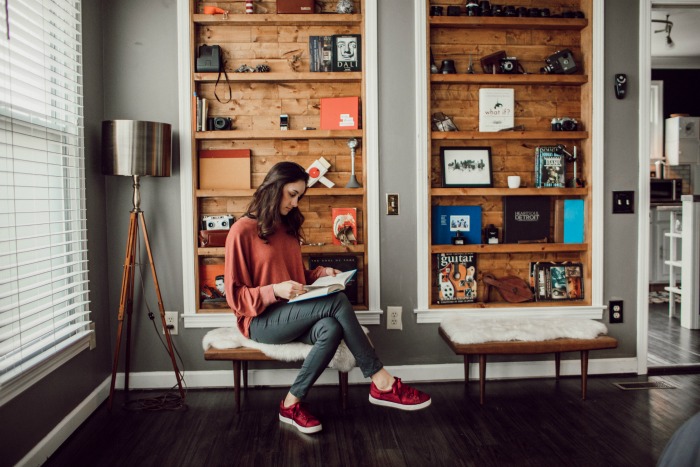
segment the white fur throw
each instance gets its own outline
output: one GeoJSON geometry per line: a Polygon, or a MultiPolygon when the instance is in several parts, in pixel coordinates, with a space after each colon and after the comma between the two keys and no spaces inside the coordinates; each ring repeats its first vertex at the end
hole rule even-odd
{"type": "MultiPolygon", "coordinates": [[[[212,329],[204,336],[202,344],[205,351],[212,347],[218,349],[226,349],[244,347],[257,349],[273,359],[287,362],[304,360],[313,346],[299,342],[294,342],[286,344],[262,344],[247,338],[242,335],[237,327],[212,329]]],[[[342,340],[333,358],[329,364],[329,368],[333,368],[343,372],[349,372],[356,364],[354,357],[346,345],[342,340]]],[[[368,329],[363,327],[364,333],[368,334],[368,329]]]]}
{"type": "Polygon", "coordinates": [[[542,318],[471,318],[458,316],[444,319],[440,326],[450,338],[452,342],[459,344],[470,344],[497,341],[541,341],[562,338],[592,339],[602,334],[607,334],[607,327],[602,323],[588,319],[542,318]]]}

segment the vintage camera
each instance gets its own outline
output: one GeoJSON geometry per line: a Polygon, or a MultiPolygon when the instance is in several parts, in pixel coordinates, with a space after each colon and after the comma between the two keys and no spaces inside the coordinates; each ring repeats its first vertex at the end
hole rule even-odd
{"type": "Polygon", "coordinates": [[[563,117],[561,118],[553,118],[551,123],[552,127],[552,131],[578,131],[578,123],[576,119],[569,117],[563,117]]]}
{"type": "Polygon", "coordinates": [[[457,127],[452,120],[452,119],[441,112],[437,112],[432,115],[432,124],[431,126],[433,131],[449,132],[450,131],[458,131],[457,127]]]}
{"type": "Polygon", "coordinates": [[[481,58],[480,63],[484,73],[489,74],[493,74],[500,73],[500,69],[501,61],[507,58],[507,53],[503,50],[494,53],[481,58]]]}
{"type": "Polygon", "coordinates": [[[206,45],[201,45],[198,49],[198,56],[196,60],[196,67],[195,65],[196,72],[221,72],[223,69],[222,65],[223,63],[223,56],[221,48],[219,45],[214,45],[210,46],[206,45]]]}
{"type": "Polygon", "coordinates": [[[213,130],[232,130],[232,119],[229,117],[213,117],[213,130]]]}
{"type": "Polygon", "coordinates": [[[447,7],[447,16],[460,16],[462,12],[460,6],[453,5],[447,7]]]}
{"type": "Polygon", "coordinates": [[[516,57],[506,57],[500,59],[499,68],[501,74],[516,74],[520,73],[519,63],[516,57]]]}
{"type": "Polygon", "coordinates": [[[220,215],[218,216],[203,216],[202,221],[202,230],[228,230],[232,225],[235,221],[235,216],[231,215],[220,215]]]}
{"type": "Polygon", "coordinates": [[[575,73],[578,69],[573,57],[572,52],[568,49],[564,49],[556,52],[545,59],[547,65],[541,68],[541,73],[552,74],[570,74],[575,73]]]}

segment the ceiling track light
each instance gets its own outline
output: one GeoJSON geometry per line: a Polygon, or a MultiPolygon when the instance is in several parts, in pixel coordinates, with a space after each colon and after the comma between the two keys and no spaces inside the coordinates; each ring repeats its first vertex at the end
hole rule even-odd
{"type": "Polygon", "coordinates": [[[673,23],[669,19],[670,15],[666,15],[666,20],[658,20],[652,19],[651,22],[654,23],[659,23],[664,24],[664,29],[655,30],[654,33],[658,33],[662,32],[666,33],[666,46],[671,49],[675,45],[670,35],[673,27],[673,23]]]}

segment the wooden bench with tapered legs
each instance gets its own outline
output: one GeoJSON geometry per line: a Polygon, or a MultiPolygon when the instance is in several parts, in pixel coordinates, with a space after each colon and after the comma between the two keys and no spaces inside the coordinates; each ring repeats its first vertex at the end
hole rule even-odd
{"type": "MultiPolygon", "coordinates": [[[[245,347],[241,347],[226,349],[216,349],[211,347],[203,353],[205,360],[224,360],[233,362],[234,382],[234,390],[237,412],[240,412],[241,400],[241,373],[243,376],[243,387],[247,392],[248,384],[248,362],[253,361],[280,361],[266,355],[261,350],[245,347]]],[[[339,384],[341,404],[344,410],[347,406],[348,386],[348,373],[339,371],[339,384]]]]}
{"type": "Polygon", "coordinates": [[[581,351],[581,374],[582,400],[586,399],[588,363],[588,354],[590,350],[613,349],[617,347],[618,343],[616,339],[608,336],[599,336],[591,339],[563,338],[539,341],[496,341],[468,344],[454,343],[443,329],[439,327],[439,333],[456,355],[464,355],[465,383],[469,381],[469,355],[478,355],[479,361],[480,405],[484,405],[485,393],[486,359],[487,355],[510,355],[555,353],[555,377],[559,380],[561,352],[581,351]]]}

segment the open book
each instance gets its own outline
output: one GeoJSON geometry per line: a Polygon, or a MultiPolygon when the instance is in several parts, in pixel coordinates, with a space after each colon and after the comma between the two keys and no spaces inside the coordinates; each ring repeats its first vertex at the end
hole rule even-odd
{"type": "Polygon", "coordinates": [[[346,285],[353,277],[357,270],[355,269],[340,273],[335,276],[324,276],[319,278],[312,284],[304,286],[304,288],[307,292],[289,300],[289,303],[294,302],[311,299],[324,296],[344,290],[346,285]]]}

